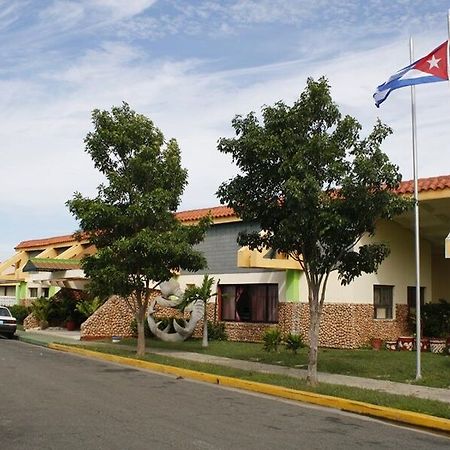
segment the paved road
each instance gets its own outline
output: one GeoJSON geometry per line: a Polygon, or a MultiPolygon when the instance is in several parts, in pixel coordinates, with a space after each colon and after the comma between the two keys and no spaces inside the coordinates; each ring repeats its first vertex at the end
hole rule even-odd
{"type": "Polygon", "coordinates": [[[0,340],[0,448],[7,450],[48,449],[64,450],[81,449],[86,450],[189,449],[259,449],[398,449],[448,449],[450,445],[448,438],[385,423],[332,410],[304,405],[157,374],[62,353],[16,341],[0,340]]]}

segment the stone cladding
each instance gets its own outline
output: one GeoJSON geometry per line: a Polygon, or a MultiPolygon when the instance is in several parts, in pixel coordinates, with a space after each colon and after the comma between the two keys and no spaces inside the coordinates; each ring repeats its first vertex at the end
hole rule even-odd
{"type": "MultiPolygon", "coordinates": [[[[371,339],[377,336],[383,340],[395,340],[400,336],[409,334],[407,317],[408,313],[407,305],[396,305],[396,319],[388,320],[373,319],[374,310],[372,305],[360,304],[337,304],[329,303],[324,305],[321,321],[321,326],[319,338],[320,347],[343,348],[358,348],[370,345],[371,339]]],[[[309,341],[308,337],[309,317],[308,307],[307,303],[287,302],[279,303],[279,320],[278,325],[283,334],[290,333],[301,334],[305,343],[309,341]]],[[[226,329],[230,340],[259,342],[267,329],[277,324],[257,323],[248,323],[226,322],[226,329]]]]}

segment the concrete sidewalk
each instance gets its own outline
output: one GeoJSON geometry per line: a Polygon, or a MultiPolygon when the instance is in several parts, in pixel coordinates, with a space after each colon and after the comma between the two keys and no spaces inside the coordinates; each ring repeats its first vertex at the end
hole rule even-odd
{"type": "MultiPolygon", "coordinates": [[[[450,389],[436,388],[388,381],[320,372],[318,381],[326,383],[375,390],[392,394],[411,396],[424,399],[436,400],[450,404],[450,389]]],[[[250,371],[272,374],[286,375],[291,377],[305,379],[307,370],[273,365],[250,361],[240,360],[191,352],[185,352],[174,350],[148,348],[147,353],[169,356],[180,359],[229,367],[250,371]]],[[[46,345],[53,342],[71,344],[115,346],[118,344],[95,341],[79,341],[79,332],[69,332],[65,330],[34,330],[32,331],[17,331],[20,340],[26,341],[37,344],[46,345]]]]}

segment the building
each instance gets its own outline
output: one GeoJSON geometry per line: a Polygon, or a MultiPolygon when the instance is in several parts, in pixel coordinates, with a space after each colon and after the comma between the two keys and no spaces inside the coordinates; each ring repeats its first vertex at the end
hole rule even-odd
{"type": "MultiPolygon", "coordinates": [[[[230,339],[253,341],[260,340],[266,328],[279,326],[283,331],[306,334],[309,319],[306,280],[298,263],[269,249],[260,252],[238,247],[236,241],[238,233],[248,228],[257,229],[257,225],[246,225],[228,207],[215,207],[177,213],[178,220],[187,225],[195,223],[209,212],[214,221],[199,249],[203,251],[208,262],[208,268],[195,274],[181,273],[178,278],[182,287],[201,283],[204,273],[214,277],[218,294],[217,301],[209,305],[209,316],[224,322],[230,339]]],[[[415,265],[413,219],[413,210],[392,221],[381,221],[377,224],[375,237],[365,239],[386,242],[390,246],[391,254],[381,265],[377,273],[362,275],[347,286],[341,286],[336,276],[331,276],[328,284],[319,340],[321,346],[352,348],[366,345],[372,337],[395,339],[399,336],[411,333],[408,317],[415,309],[415,265]]],[[[0,266],[1,285],[5,294],[11,294],[15,285],[16,299],[32,298],[57,286],[82,287],[85,279],[79,268],[79,258],[96,250],[86,241],[77,241],[70,236],[23,242],[16,247],[16,254],[0,266]]],[[[450,231],[450,175],[419,180],[421,255],[421,297],[424,302],[436,301],[441,298],[450,300],[450,242],[445,240],[450,231]]],[[[413,182],[401,183],[398,195],[413,195],[413,182]]]]}
{"type": "Polygon", "coordinates": [[[85,286],[86,280],[80,265],[81,258],[95,252],[95,247],[85,239],[78,240],[72,235],[24,241],[15,246],[15,254],[0,264],[0,305],[10,305],[21,302],[28,303],[39,297],[51,297],[62,287],[81,289],[85,286]]]}

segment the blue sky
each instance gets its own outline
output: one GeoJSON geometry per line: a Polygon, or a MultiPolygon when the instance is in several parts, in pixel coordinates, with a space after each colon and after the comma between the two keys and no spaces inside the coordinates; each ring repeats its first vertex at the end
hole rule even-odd
{"type": "MultiPolygon", "coordinates": [[[[183,164],[189,171],[189,185],[184,194],[181,209],[215,206],[218,202],[214,194],[221,182],[233,176],[235,170],[229,158],[216,151],[217,138],[232,135],[231,121],[235,114],[244,114],[280,100],[291,104],[304,88],[307,76],[327,76],[332,86],[332,93],[343,113],[354,115],[364,126],[363,134],[369,131],[377,117],[394,128],[394,135],[386,140],[384,148],[392,160],[399,165],[405,180],[412,177],[409,89],[394,92],[378,110],[372,102],[373,89],[397,70],[409,63],[408,38],[413,34],[417,60],[447,39],[447,12],[450,2],[440,0],[341,0],[230,0],[226,1],[150,0],[0,0],[0,107],[2,169],[0,211],[0,261],[12,254],[15,244],[24,240],[71,233],[78,227],[64,205],[76,190],[93,197],[101,180],[84,151],[83,139],[91,128],[90,115],[94,108],[107,109],[126,100],[137,111],[150,117],[168,138],[176,137],[182,150],[183,164]]],[[[417,87],[419,177],[450,174],[450,85],[446,82],[417,87]]]]}

